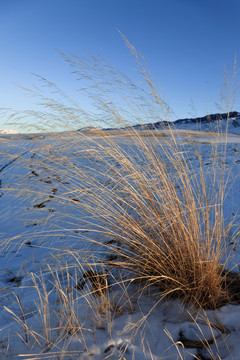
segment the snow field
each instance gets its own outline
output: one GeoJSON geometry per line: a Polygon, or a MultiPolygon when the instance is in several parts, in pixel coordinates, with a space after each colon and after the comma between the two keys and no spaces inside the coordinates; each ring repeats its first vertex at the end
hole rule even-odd
{"type": "MultiPolygon", "coordinates": [[[[106,192],[115,189],[115,183],[111,183],[103,176],[105,164],[89,155],[89,149],[99,151],[99,144],[95,145],[84,136],[80,145],[76,140],[71,144],[72,137],[66,138],[47,136],[31,139],[18,138],[1,142],[0,165],[1,193],[0,202],[1,206],[0,301],[0,351],[3,359],[58,359],[146,359],[211,359],[215,357],[221,359],[237,359],[240,352],[238,340],[240,333],[240,310],[238,304],[228,304],[216,310],[204,310],[197,312],[183,305],[177,300],[162,300],[160,290],[151,286],[152,291],[142,289],[141,283],[127,281],[125,271],[110,270],[107,265],[111,255],[107,253],[104,247],[99,250],[98,242],[102,241],[103,233],[88,209],[79,205],[90,197],[99,195],[91,193],[93,181],[103,184],[106,192]],[[93,292],[93,284],[90,278],[85,281],[81,289],[77,289],[77,285],[88,268],[100,273],[104,271],[109,272],[109,283],[107,291],[97,298],[93,292]],[[87,171],[87,177],[82,176],[82,170],[87,171]],[[78,170],[81,177],[76,176],[78,170]]],[[[227,223],[234,220],[231,235],[237,229],[240,198],[239,178],[240,150],[239,139],[235,137],[226,146],[226,157],[223,164],[226,177],[229,181],[224,202],[224,216],[227,223]]],[[[202,156],[203,167],[208,175],[206,179],[211,180],[211,161],[212,145],[210,140],[194,142],[202,156]]],[[[132,139],[120,138],[117,141],[125,153],[135,157],[139,161],[139,165],[147,169],[146,158],[142,157],[132,139]]],[[[192,151],[192,144],[186,139],[179,139],[193,170],[198,172],[198,160],[192,151]]],[[[239,263],[239,250],[236,243],[233,255],[228,262],[229,269],[239,263]]],[[[111,166],[106,168],[106,173],[110,169],[117,172],[121,170],[120,164],[110,158],[111,166]]],[[[104,237],[105,243],[112,240],[104,237]]],[[[156,150],[161,151],[156,142],[156,150]]]]}

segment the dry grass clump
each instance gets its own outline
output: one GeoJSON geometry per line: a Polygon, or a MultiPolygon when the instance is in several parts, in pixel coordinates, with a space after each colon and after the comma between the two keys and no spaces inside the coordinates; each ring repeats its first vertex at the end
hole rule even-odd
{"type": "MultiPolygon", "coordinates": [[[[203,165],[201,152],[193,144],[185,146],[177,132],[169,129],[168,136],[160,137],[156,129],[149,137],[142,137],[140,133],[129,127],[127,137],[103,136],[101,129],[93,135],[81,133],[69,137],[69,142],[62,147],[64,157],[59,155],[58,150],[51,148],[44,164],[53,172],[60,171],[64,191],[55,197],[68,211],[68,222],[66,226],[71,226],[70,221],[79,217],[80,233],[82,228],[88,231],[95,231],[91,235],[83,236],[75,234],[75,239],[95,244],[99,249],[100,257],[104,252],[107,266],[124,269],[128,272],[130,281],[139,281],[144,288],[153,285],[158,286],[161,296],[176,297],[199,308],[214,309],[232,301],[239,301],[239,296],[236,290],[237,274],[234,278],[231,272],[224,269],[228,258],[228,244],[238,238],[230,239],[237,234],[230,234],[231,224],[225,225],[223,211],[225,192],[228,185],[227,177],[214,147],[211,154],[212,168],[203,165]],[[76,158],[86,159],[78,166],[76,158]],[[195,160],[194,168],[189,159],[189,155],[195,160]],[[99,235],[96,239],[94,233],[99,235]]],[[[53,223],[59,215],[53,213],[50,218],[53,223]]]]}
{"type": "Polygon", "coordinates": [[[225,228],[222,209],[225,184],[218,183],[217,178],[210,180],[204,172],[199,152],[195,154],[199,161],[198,172],[192,173],[193,169],[188,166],[186,155],[179,147],[175,138],[170,137],[170,141],[159,140],[153,135],[152,139],[144,140],[139,135],[132,140],[138,151],[134,154],[127,153],[112,140],[111,146],[104,146],[104,152],[98,149],[98,157],[104,165],[104,185],[97,181],[91,181],[92,195],[89,194],[87,203],[80,202],[95,218],[101,230],[106,237],[114,239],[114,243],[105,245],[107,251],[113,252],[117,258],[109,261],[110,265],[128,269],[137,280],[144,282],[145,286],[152,285],[158,286],[163,295],[169,295],[182,298],[187,302],[203,308],[216,308],[231,300],[228,288],[225,284],[226,273],[224,269],[223,258],[225,254],[229,235],[229,227],[225,228]],[[118,170],[114,169],[112,165],[114,161],[118,163],[118,170]],[[111,184],[110,188],[105,186],[105,183],[111,184]]]}

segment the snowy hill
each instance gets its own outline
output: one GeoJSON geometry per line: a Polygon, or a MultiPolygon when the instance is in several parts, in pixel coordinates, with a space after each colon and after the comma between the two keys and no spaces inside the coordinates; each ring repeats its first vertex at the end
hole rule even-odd
{"type": "Polygon", "coordinates": [[[172,122],[168,121],[161,121],[153,123],[135,125],[134,128],[138,130],[142,130],[151,129],[151,130],[158,129],[163,129],[168,126],[170,126],[176,129],[190,130],[211,132],[215,132],[219,131],[225,133],[227,125],[228,127],[228,134],[235,134],[240,135],[240,112],[230,112],[229,114],[225,113],[220,113],[208,115],[204,116],[204,117],[180,119],[172,122]]]}
{"type": "Polygon", "coordinates": [[[15,130],[11,129],[0,129],[0,134],[18,134],[19,132],[15,130]]]}
{"type": "MultiPolygon", "coordinates": [[[[165,129],[170,126],[172,128],[178,130],[186,130],[208,132],[216,132],[225,133],[227,128],[228,134],[240,135],[240,113],[235,111],[234,112],[224,113],[219,113],[207,115],[203,117],[178,119],[174,121],[160,121],[151,123],[139,124],[132,126],[135,130],[161,130],[165,129]]],[[[83,132],[93,132],[101,129],[97,127],[90,126],[79,129],[78,131],[83,132]]],[[[107,132],[117,130],[114,128],[104,128],[102,130],[107,132]]],[[[120,129],[122,130],[130,128],[130,126],[128,126],[120,129]]]]}

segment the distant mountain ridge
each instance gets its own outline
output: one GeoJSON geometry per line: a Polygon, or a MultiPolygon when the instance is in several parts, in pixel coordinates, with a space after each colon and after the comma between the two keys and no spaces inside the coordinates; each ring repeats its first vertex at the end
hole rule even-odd
{"type": "Polygon", "coordinates": [[[215,121],[225,120],[232,119],[240,119],[240,113],[235,111],[234,112],[224,113],[218,113],[204,116],[204,117],[193,118],[193,119],[190,118],[180,119],[173,122],[177,124],[184,123],[211,123],[215,121]]]}
{"type": "MultiPolygon", "coordinates": [[[[153,123],[139,124],[131,126],[127,126],[120,129],[126,129],[133,128],[137,130],[161,130],[165,129],[170,126],[174,129],[181,130],[205,131],[208,132],[226,132],[226,128],[228,128],[228,133],[231,134],[240,135],[240,113],[236,111],[226,113],[218,113],[207,115],[203,117],[178,119],[174,121],[160,121],[153,123]]],[[[103,131],[110,131],[115,129],[107,128],[109,129],[103,129],[103,131]]],[[[95,130],[94,126],[90,129],[95,130]]],[[[84,130],[85,128],[80,131],[84,130]]]]}
{"type": "MultiPolygon", "coordinates": [[[[227,113],[218,113],[207,115],[202,117],[190,118],[179,119],[174,121],[160,121],[153,123],[137,124],[132,126],[128,126],[121,128],[122,130],[127,129],[133,128],[137,130],[160,130],[165,129],[170,126],[174,129],[181,130],[206,131],[204,132],[220,132],[225,133],[227,128],[228,133],[231,134],[240,135],[240,113],[236,111],[234,111],[227,113]]],[[[90,126],[86,127],[77,130],[82,132],[87,131],[96,131],[101,129],[98,127],[94,127],[90,126]]],[[[116,128],[103,128],[102,131],[109,131],[116,130],[116,128]]]]}
{"type": "Polygon", "coordinates": [[[227,123],[228,121],[228,132],[235,134],[240,134],[240,113],[235,111],[234,112],[224,113],[219,113],[207,115],[203,117],[178,119],[174,121],[159,121],[154,123],[140,124],[134,125],[133,128],[140,130],[148,130],[163,129],[168,126],[170,126],[176,129],[196,130],[207,131],[218,131],[216,130],[225,131],[227,123]]]}

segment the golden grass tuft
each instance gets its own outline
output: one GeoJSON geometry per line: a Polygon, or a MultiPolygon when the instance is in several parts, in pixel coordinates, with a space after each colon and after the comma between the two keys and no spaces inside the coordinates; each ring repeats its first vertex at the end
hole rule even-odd
{"type": "Polygon", "coordinates": [[[110,146],[104,146],[104,155],[101,149],[94,151],[94,156],[104,163],[102,176],[106,182],[111,183],[110,189],[96,181],[91,181],[92,193],[85,205],[80,200],[80,206],[84,206],[95,218],[106,238],[112,238],[118,245],[103,245],[118,258],[109,262],[110,265],[125,268],[146,286],[157,285],[163,295],[179,297],[185,301],[198,307],[213,309],[231,301],[231,295],[226,284],[226,275],[223,258],[226,253],[227,243],[229,235],[229,226],[225,228],[222,208],[225,188],[226,184],[219,183],[215,175],[215,181],[208,179],[204,172],[200,154],[195,154],[198,159],[198,172],[193,173],[187,162],[186,155],[179,147],[175,139],[170,133],[170,140],[159,140],[154,135],[146,140],[135,134],[133,142],[137,147],[138,154],[126,154],[119,145],[112,141],[110,146]],[[109,158],[117,163],[121,170],[113,171],[109,162],[109,158]]]}

